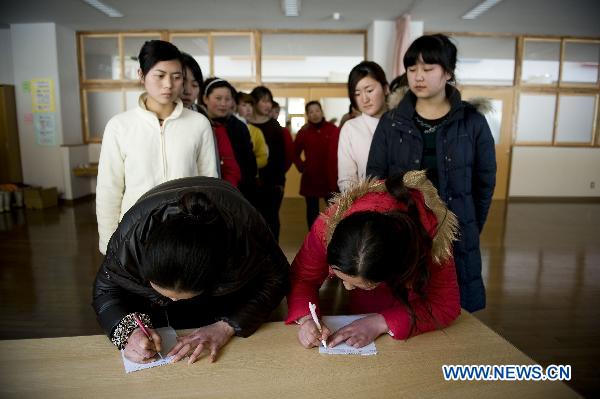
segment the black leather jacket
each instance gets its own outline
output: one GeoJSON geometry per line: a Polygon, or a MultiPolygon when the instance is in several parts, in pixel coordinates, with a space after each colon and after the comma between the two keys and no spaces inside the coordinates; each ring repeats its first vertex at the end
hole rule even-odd
{"type": "Polygon", "coordinates": [[[155,327],[168,324],[176,328],[190,328],[208,324],[222,319],[234,328],[236,335],[245,337],[250,335],[268,318],[271,311],[278,306],[289,287],[289,264],[259,213],[245,200],[238,190],[222,180],[206,177],[190,177],[171,181],[158,186],[146,193],[125,215],[110,240],[105,258],[95,280],[93,296],[93,306],[99,322],[109,337],[118,323],[129,313],[140,312],[149,314],[155,327]],[[219,275],[216,285],[196,298],[174,302],[156,292],[140,274],[139,265],[143,257],[144,243],[153,227],[169,216],[180,212],[177,203],[184,193],[202,191],[216,205],[223,216],[230,234],[222,239],[228,240],[228,262],[219,275]]]}

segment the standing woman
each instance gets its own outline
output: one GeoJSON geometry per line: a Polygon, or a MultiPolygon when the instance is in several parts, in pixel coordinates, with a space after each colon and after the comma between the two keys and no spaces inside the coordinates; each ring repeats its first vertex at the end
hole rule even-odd
{"type": "Polygon", "coordinates": [[[231,144],[235,158],[241,173],[239,181],[236,185],[247,200],[254,204],[256,193],[256,181],[257,167],[249,131],[246,125],[236,117],[232,113],[236,91],[228,81],[216,77],[205,80],[202,100],[218,137],[222,136],[221,132],[225,132],[231,144]]]}
{"type": "Polygon", "coordinates": [[[375,133],[368,160],[367,173],[373,177],[385,178],[403,170],[426,169],[428,177],[437,189],[441,198],[457,216],[460,223],[460,239],[453,246],[461,297],[461,306],[471,312],[485,308],[485,291],[481,273],[481,259],[479,237],[487,217],[495,185],[496,164],[494,141],[485,117],[472,105],[461,100],[460,92],[454,87],[457,49],[446,35],[424,35],[413,42],[405,54],[404,59],[410,90],[397,107],[384,116],[375,133]]]}
{"type": "Polygon", "coordinates": [[[198,100],[203,88],[202,86],[204,81],[202,72],[200,67],[196,60],[188,53],[182,52],[182,60],[184,68],[184,79],[183,90],[180,97],[185,108],[195,111],[200,112],[204,115],[204,110],[198,106],[198,100]]]}
{"type": "Polygon", "coordinates": [[[338,186],[341,192],[346,191],[350,185],[366,177],[366,168],[369,150],[374,133],[381,117],[386,110],[386,95],[388,91],[388,82],[382,69],[377,63],[370,61],[363,61],[351,70],[348,80],[348,94],[352,107],[359,110],[362,114],[345,122],[341,129],[338,150],[338,186]]]}
{"type": "Polygon", "coordinates": [[[301,128],[297,135],[294,143],[295,153],[294,163],[301,174],[300,194],[305,197],[307,222],[309,231],[319,213],[319,204],[321,197],[327,203],[338,190],[337,183],[337,150],[339,138],[339,130],[336,126],[325,119],[321,105],[318,101],[311,101],[306,104],[305,109],[308,123],[301,128]],[[302,153],[305,159],[301,158],[302,153]]]}
{"type": "Polygon", "coordinates": [[[284,195],[285,175],[287,169],[286,160],[285,132],[276,120],[271,117],[273,98],[271,91],[266,86],[259,86],[254,88],[250,94],[254,99],[254,118],[251,123],[262,131],[269,150],[267,165],[259,170],[258,209],[265,219],[277,242],[279,240],[280,227],[279,212],[284,195]]]}
{"type": "MultiPolygon", "coordinates": [[[[224,127],[218,129],[213,126],[213,130],[217,156],[216,162],[219,175],[222,179],[228,181],[236,188],[241,178],[241,172],[236,160],[231,143],[224,127]]],[[[182,58],[184,66],[184,84],[181,98],[185,107],[194,111],[200,112],[207,117],[206,111],[203,107],[198,105],[197,101],[203,88],[202,87],[203,82],[201,68],[193,57],[186,53],[182,53],[182,58]]]]}
{"type": "Polygon", "coordinates": [[[179,50],[171,43],[159,40],[146,41],[139,53],[140,68],[137,73],[146,91],[140,96],[137,108],[119,114],[110,119],[104,132],[99,162],[96,192],[96,207],[99,235],[99,249],[104,255],[109,240],[123,216],[142,194],[161,183],[177,178],[195,176],[217,177],[216,160],[213,136],[209,121],[201,114],[185,109],[179,97],[183,83],[183,67],[179,50]]]}

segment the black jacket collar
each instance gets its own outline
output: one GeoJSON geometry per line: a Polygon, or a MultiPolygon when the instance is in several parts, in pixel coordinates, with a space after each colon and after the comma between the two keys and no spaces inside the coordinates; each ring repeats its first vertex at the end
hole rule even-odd
{"type": "MultiPolygon", "coordinates": [[[[395,120],[399,119],[404,120],[412,120],[416,112],[415,108],[417,97],[410,91],[408,91],[404,98],[396,108],[391,111],[391,117],[395,120]]],[[[449,100],[451,107],[448,120],[451,121],[463,118],[464,114],[465,103],[462,101],[460,92],[452,85],[447,84],[445,89],[446,91],[446,95],[449,100]]]]}

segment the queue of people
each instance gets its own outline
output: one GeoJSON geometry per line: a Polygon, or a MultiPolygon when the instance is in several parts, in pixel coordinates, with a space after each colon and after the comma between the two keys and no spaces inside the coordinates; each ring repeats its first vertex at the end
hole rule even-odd
{"type": "Polygon", "coordinates": [[[248,93],[238,92],[231,83],[215,76],[205,80],[197,61],[166,41],[147,41],[139,52],[139,78],[145,89],[136,109],[115,116],[107,123],[101,148],[97,188],[97,211],[100,250],[105,256],[94,285],[93,304],[99,322],[110,339],[130,360],[143,363],[153,360],[162,347],[156,327],[193,328],[170,352],[177,361],[187,356],[192,364],[207,350],[212,362],[233,336],[251,336],[287,296],[287,324],[298,325],[298,342],[307,349],[324,342],[333,347],[343,342],[360,348],[385,333],[398,340],[450,325],[463,308],[472,312],[486,307],[478,239],[488,213],[495,182],[494,142],[484,117],[474,105],[462,100],[455,86],[456,48],[446,35],[425,35],[412,43],[403,59],[408,72],[389,83],[381,67],[372,61],[361,62],[350,71],[347,90],[352,109],[341,128],[327,121],[322,104],[313,100],[305,105],[307,123],[294,136],[277,122],[278,107],[269,88],[260,85],[248,93]],[[282,228],[279,218],[287,171],[293,163],[301,174],[300,194],[305,197],[308,234],[290,267],[277,242],[282,228]],[[349,292],[351,312],[371,314],[333,333],[322,321],[319,327],[309,312],[308,302],[315,303],[319,318],[319,288],[326,278],[338,278],[349,292]],[[320,212],[320,200],[325,199],[325,210],[320,212]],[[150,336],[139,330],[142,322],[150,336]]]}

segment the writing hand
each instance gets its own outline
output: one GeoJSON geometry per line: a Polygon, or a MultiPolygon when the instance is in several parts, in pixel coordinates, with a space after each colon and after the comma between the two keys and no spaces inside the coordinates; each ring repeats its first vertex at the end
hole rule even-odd
{"type": "Polygon", "coordinates": [[[310,317],[300,325],[298,333],[298,339],[301,345],[306,348],[310,348],[321,345],[321,340],[327,340],[331,334],[330,330],[321,320],[320,323],[322,328],[322,332],[319,331],[314,321],[310,317]]]}
{"type": "Polygon", "coordinates": [[[130,336],[124,349],[124,354],[127,359],[137,363],[147,363],[154,360],[157,354],[161,349],[161,337],[155,330],[148,328],[147,329],[152,338],[151,342],[141,329],[136,328],[130,336]]]}
{"type": "Polygon", "coordinates": [[[211,363],[215,361],[217,357],[218,350],[227,344],[236,331],[227,323],[223,321],[219,321],[210,325],[199,328],[195,330],[190,334],[186,336],[177,338],[177,343],[170,351],[167,356],[175,355],[173,362],[177,362],[187,355],[192,351],[187,364],[193,364],[200,356],[204,349],[208,350],[211,363]]]}
{"type": "Polygon", "coordinates": [[[365,346],[376,339],[380,335],[385,333],[388,331],[388,327],[383,316],[379,314],[376,314],[359,319],[343,327],[334,333],[328,346],[334,347],[340,343],[344,342],[348,345],[356,348],[360,348],[365,346]]]}

